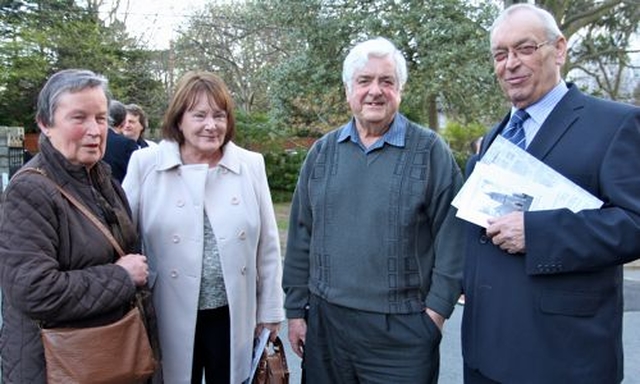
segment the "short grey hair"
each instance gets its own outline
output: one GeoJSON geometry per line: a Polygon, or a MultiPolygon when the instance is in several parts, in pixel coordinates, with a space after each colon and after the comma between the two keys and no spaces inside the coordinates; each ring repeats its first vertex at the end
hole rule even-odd
{"type": "Polygon", "coordinates": [[[109,106],[109,123],[111,127],[120,127],[126,119],[127,112],[123,103],[117,100],[111,100],[109,106]]]}
{"type": "Polygon", "coordinates": [[[39,94],[37,102],[36,121],[47,126],[53,126],[53,117],[58,106],[59,100],[62,94],[67,93],[73,93],[92,88],[98,88],[102,89],[109,104],[111,97],[108,88],[108,79],[89,70],[81,69],[66,69],[58,72],[52,75],[45,84],[39,94]]]}
{"type": "Polygon", "coordinates": [[[508,18],[516,13],[523,11],[528,11],[536,15],[541,22],[545,32],[545,36],[547,40],[554,41],[563,36],[562,32],[561,32],[553,15],[546,10],[532,4],[524,3],[516,3],[506,8],[496,19],[493,23],[490,29],[490,37],[492,37],[494,30],[508,18]]]}
{"type": "Polygon", "coordinates": [[[382,37],[376,38],[361,42],[354,46],[348,54],[343,63],[342,81],[350,94],[352,89],[353,76],[356,70],[363,68],[367,63],[371,56],[379,58],[390,56],[394,60],[396,71],[396,76],[399,83],[399,90],[403,89],[408,77],[406,60],[401,52],[397,49],[395,45],[388,40],[382,37]]]}

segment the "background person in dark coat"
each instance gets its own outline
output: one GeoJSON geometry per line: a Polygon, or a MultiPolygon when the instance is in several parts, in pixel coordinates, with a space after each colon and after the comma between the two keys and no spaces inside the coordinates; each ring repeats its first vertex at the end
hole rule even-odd
{"type": "Polygon", "coordinates": [[[110,129],[108,130],[107,145],[103,160],[111,166],[111,170],[113,177],[121,183],[125,177],[127,168],[131,155],[138,147],[135,141],[128,138],[119,133],[124,125],[127,113],[124,104],[116,100],[111,100],[109,108],[109,117],[110,129]]]}
{"type": "MultiPolygon", "coordinates": [[[[506,9],[495,22],[491,31],[491,47],[496,75],[501,86],[513,105],[512,112],[523,108],[531,116],[525,121],[526,151],[603,201],[603,207],[574,213],[567,209],[512,213],[490,220],[487,229],[469,224],[464,285],[465,301],[462,330],[465,383],[578,383],[585,384],[620,383],[623,378],[622,326],[623,310],[623,264],[640,257],[640,108],[587,96],[561,79],[561,67],[566,59],[567,43],[551,14],[530,4],[517,4],[506,9]]],[[[509,119],[508,115],[483,140],[481,156],[501,132],[509,119]]]]}

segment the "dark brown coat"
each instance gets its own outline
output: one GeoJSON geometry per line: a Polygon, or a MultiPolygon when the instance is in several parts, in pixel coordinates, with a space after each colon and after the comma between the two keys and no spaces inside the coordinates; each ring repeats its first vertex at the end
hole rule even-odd
{"type": "MultiPolygon", "coordinates": [[[[0,209],[0,281],[2,288],[2,305],[3,325],[0,343],[2,362],[2,383],[45,383],[45,361],[37,321],[44,322],[45,326],[88,326],[111,322],[122,316],[135,294],[135,287],[124,268],[113,264],[117,256],[107,239],[74,207],[64,198],[51,182],[41,175],[33,173],[23,173],[12,180],[4,195],[0,209]]],[[[126,252],[138,252],[137,238],[129,217],[129,208],[121,188],[111,180],[108,168],[101,162],[88,171],[83,167],[70,164],[43,136],[40,141],[41,152],[27,166],[41,168],[53,180],[81,201],[112,230],[126,252]]]]}

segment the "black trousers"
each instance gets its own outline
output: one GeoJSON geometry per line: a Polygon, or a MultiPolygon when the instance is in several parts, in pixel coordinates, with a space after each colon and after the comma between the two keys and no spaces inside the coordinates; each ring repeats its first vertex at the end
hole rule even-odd
{"type": "Polygon", "coordinates": [[[229,384],[230,380],[230,328],[229,309],[227,305],[216,309],[202,310],[198,311],[195,336],[193,361],[192,370],[192,384],[202,384],[203,370],[207,384],[229,384]]]}
{"type": "Polygon", "coordinates": [[[439,372],[439,346],[442,336],[436,325],[426,313],[400,314],[389,314],[366,312],[333,305],[313,295],[310,301],[308,325],[306,339],[304,365],[306,384],[404,384],[437,383],[439,372]]]}

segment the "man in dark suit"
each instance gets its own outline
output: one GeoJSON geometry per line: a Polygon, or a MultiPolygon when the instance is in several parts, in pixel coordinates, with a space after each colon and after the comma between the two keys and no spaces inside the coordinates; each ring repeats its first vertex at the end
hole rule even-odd
{"type": "MultiPolygon", "coordinates": [[[[487,229],[468,224],[464,292],[466,296],[462,329],[465,383],[598,383],[620,383],[623,378],[622,325],[623,305],[623,264],[640,257],[640,108],[587,96],[561,78],[561,69],[567,55],[567,43],[551,14],[530,4],[517,4],[506,9],[495,22],[491,30],[491,47],[496,75],[502,88],[512,103],[512,115],[520,108],[527,112],[524,125],[526,151],[582,187],[605,203],[601,208],[573,213],[567,209],[527,212],[515,212],[489,220],[487,229]]],[[[500,124],[493,128],[483,141],[480,157],[507,125],[508,115],[500,124]]]]}
{"type": "Polygon", "coordinates": [[[111,100],[109,110],[109,122],[110,127],[108,133],[106,151],[103,160],[108,163],[111,167],[113,177],[121,183],[125,177],[129,160],[133,151],[137,150],[138,146],[135,141],[131,140],[120,134],[118,130],[124,125],[127,113],[124,105],[120,102],[116,100],[111,100]]]}

